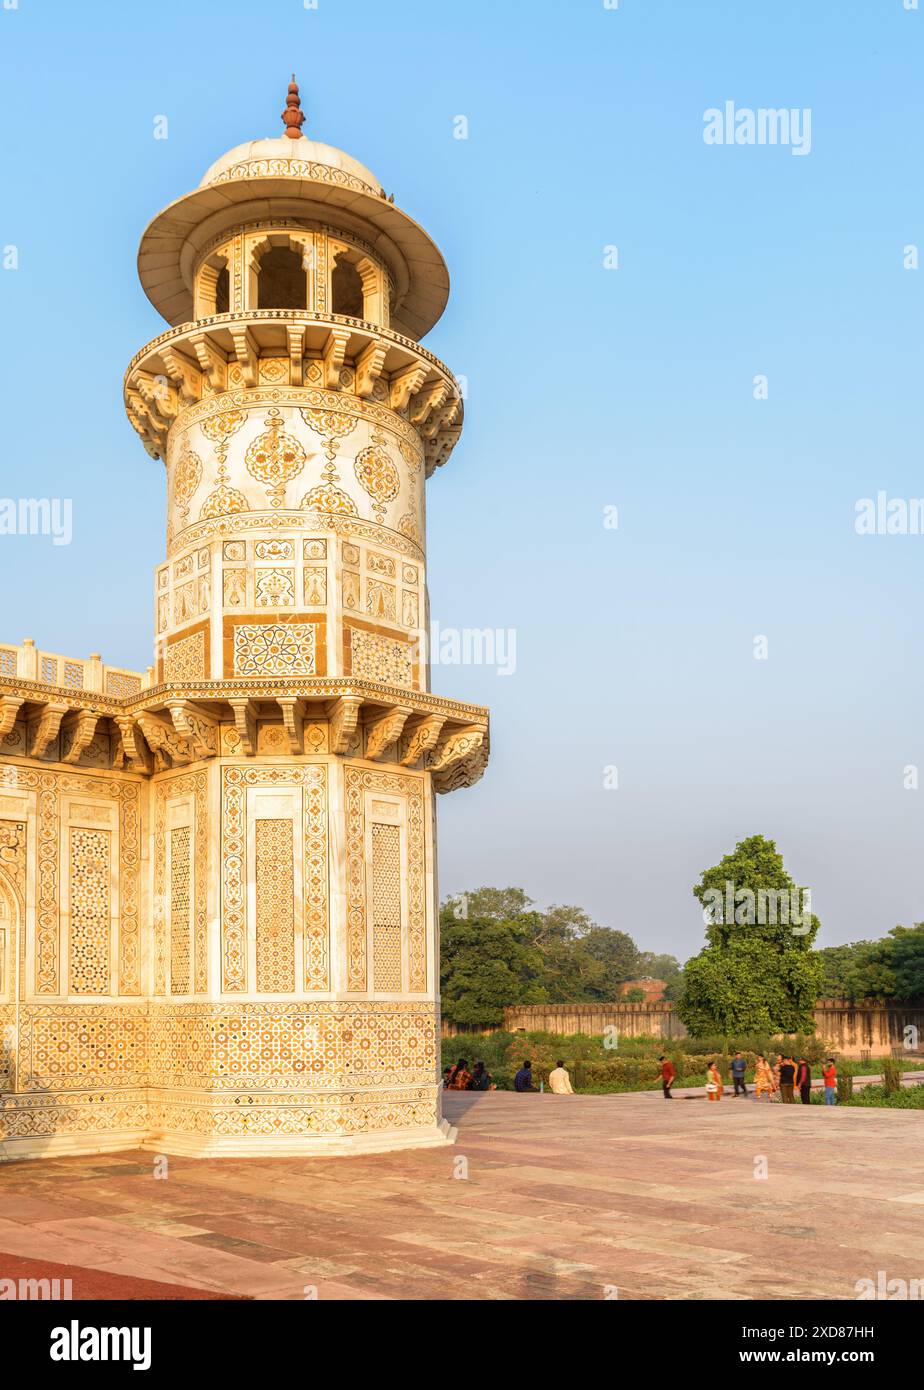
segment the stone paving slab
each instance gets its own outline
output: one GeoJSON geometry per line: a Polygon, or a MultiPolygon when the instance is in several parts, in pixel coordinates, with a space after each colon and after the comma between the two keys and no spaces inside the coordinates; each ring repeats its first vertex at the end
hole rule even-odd
{"type": "Polygon", "coordinates": [[[204,1291],[262,1299],[302,1300],[315,1288],[321,1300],[600,1299],[616,1287],[620,1299],[853,1299],[859,1278],[924,1278],[924,1112],[770,1105],[725,1096],[721,1103],[665,1103],[659,1094],[565,1097],[500,1093],[444,1096],[446,1116],[460,1129],[455,1147],[346,1158],[219,1160],[170,1159],[167,1180],[154,1179],[153,1155],[134,1153],[15,1163],[0,1167],[0,1279],[7,1260],[68,1264],[106,1275],[104,1297],[116,1297],[120,1278],[148,1279],[204,1291]]]}

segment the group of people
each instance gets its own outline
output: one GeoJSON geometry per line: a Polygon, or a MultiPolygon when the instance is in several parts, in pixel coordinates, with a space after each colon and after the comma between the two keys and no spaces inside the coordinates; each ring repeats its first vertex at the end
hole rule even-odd
{"type": "Polygon", "coordinates": [[[444,1089],[459,1091],[485,1091],[497,1089],[483,1061],[479,1060],[474,1061],[472,1072],[468,1070],[467,1060],[461,1057],[455,1065],[444,1068],[442,1080],[444,1089]]]}
{"type": "MultiPolygon", "coordinates": [[[[461,1057],[455,1065],[443,1068],[443,1089],[457,1091],[480,1091],[495,1090],[496,1086],[483,1061],[475,1061],[472,1071],[468,1070],[467,1060],[461,1057]]],[[[549,1075],[549,1090],[555,1094],[573,1094],[570,1076],[563,1061],[559,1060],[549,1075]]],[[[518,1092],[535,1092],[541,1089],[534,1082],[531,1060],[525,1060],[514,1077],[514,1090],[518,1092]]]]}
{"type": "MultiPolygon", "coordinates": [[[[807,1058],[778,1054],[772,1065],[763,1054],[757,1054],[754,1069],[754,1098],[770,1101],[778,1097],[784,1103],[794,1103],[797,1090],[802,1104],[810,1104],[812,1076],[807,1058]]],[[[498,1089],[482,1060],[476,1060],[470,1072],[466,1059],[460,1058],[457,1063],[443,1069],[443,1089],[455,1091],[485,1091],[498,1089]]],[[[746,1077],[748,1062],[741,1051],[736,1051],[729,1066],[735,1097],[749,1095],[746,1077]]],[[[715,1103],[723,1097],[725,1087],[717,1059],[711,1059],[707,1065],[706,1099],[715,1103]]],[[[570,1076],[563,1060],[559,1060],[547,1079],[552,1094],[574,1094],[570,1076]]],[[[822,1068],[825,1105],[835,1105],[837,1097],[837,1077],[835,1059],[828,1058],[822,1068]]],[[[662,1055],[658,1060],[664,1098],[670,1100],[677,1075],[676,1067],[669,1057],[662,1055]]],[[[514,1077],[514,1090],[519,1093],[540,1091],[533,1077],[531,1060],[525,1060],[514,1077]]]]}
{"type": "MultiPolygon", "coordinates": [[[[779,1054],[772,1065],[763,1054],[757,1054],[754,1072],[754,1092],[757,1099],[765,1097],[769,1102],[778,1096],[783,1103],[795,1103],[795,1092],[798,1090],[801,1104],[810,1104],[812,1076],[810,1064],[803,1055],[797,1059],[779,1054]]],[[[735,1097],[749,1095],[746,1079],[747,1061],[741,1052],[737,1051],[731,1061],[730,1068],[735,1097]]],[[[715,1103],[724,1095],[724,1085],[717,1061],[713,1058],[707,1065],[707,1099],[715,1103]]],[[[822,1069],[826,1105],[836,1105],[837,1093],[837,1077],[835,1060],[828,1057],[822,1069]]],[[[676,1068],[669,1058],[663,1056],[659,1058],[662,1088],[665,1099],[672,1099],[671,1090],[676,1079],[676,1068]]]]}

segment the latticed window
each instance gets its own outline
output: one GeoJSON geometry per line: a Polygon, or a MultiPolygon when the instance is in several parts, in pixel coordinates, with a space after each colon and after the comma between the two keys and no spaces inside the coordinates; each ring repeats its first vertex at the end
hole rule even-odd
{"type": "Polygon", "coordinates": [[[16,677],[17,655],[15,650],[0,648],[0,676],[16,677]]]}
{"type": "Polygon", "coordinates": [[[106,693],[118,697],[127,697],[138,693],[141,689],[141,677],[119,672],[106,672],[106,693]]]}

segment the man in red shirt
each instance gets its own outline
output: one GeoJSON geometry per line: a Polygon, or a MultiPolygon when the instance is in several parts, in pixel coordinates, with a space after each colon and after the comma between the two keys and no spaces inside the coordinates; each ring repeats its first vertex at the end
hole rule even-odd
{"type": "Polygon", "coordinates": [[[833,1058],[828,1058],[823,1068],[823,1077],[825,1093],[825,1105],[835,1105],[837,1098],[837,1079],[835,1062],[833,1058]]]}
{"type": "Polygon", "coordinates": [[[671,1088],[676,1077],[676,1070],[672,1061],[668,1058],[662,1055],[659,1059],[663,1093],[665,1099],[672,1099],[671,1088]]]}

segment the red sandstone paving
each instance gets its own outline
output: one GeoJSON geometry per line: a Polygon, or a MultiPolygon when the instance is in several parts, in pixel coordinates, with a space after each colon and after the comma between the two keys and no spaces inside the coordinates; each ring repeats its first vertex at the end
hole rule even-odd
{"type": "Polygon", "coordinates": [[[445,1096],[447,1115],[460,1129],[455,1148],[343,1159],[213,1160],[170,1159],[167,1180],[153,1179],[153,1155],[137,1153],[6,1165],[0,1169],[0,1253],[0,1278],[11,1258],[74,1264],[112,1281],[103,1297],[119,1297],[118,1282],[139,1277],[200,1290],[269,1299],[304,1299],[307,1284],[329,1299],[600,1299],[604,1284],[618,1285],[621,1298],[852,1298],[856,1280],[884,1269],[889,1277],[920,1278],[924,1272],[924,1116],[914,1112],[769,1106],[747,1101],[665,1103],[659,1096],[550,1097],[494,1093],[479,1097],[445,1096]],[[762,1155],[770,1166],[767,1180],[754,1179],[754,1160],[762,1155]],[[468,1159],[468,1179],[454,1179],[454,1160],[468,1159]]]}

